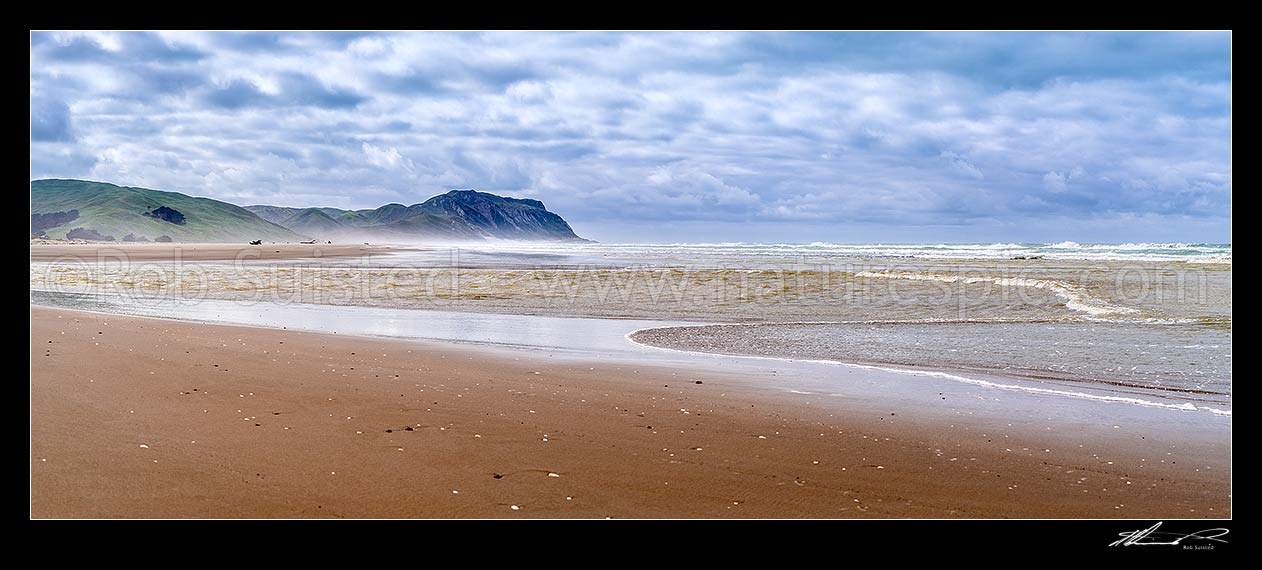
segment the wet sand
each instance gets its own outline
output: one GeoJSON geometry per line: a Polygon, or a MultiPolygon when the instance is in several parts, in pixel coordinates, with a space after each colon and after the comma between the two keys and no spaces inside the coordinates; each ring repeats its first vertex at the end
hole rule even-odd
{"type": "Polygon", "coordinates": [[[41,262],[95,262],[124,260],[134,262],[165,261],[254,261],[322,258],[329,257],[350,257],[364,255],[384,254],[396,248],[380,245],[348,244],[279,244],[267,243],[257,246],[241,244],[207,243],[94,244],[49,244],[32,242],[30,249],[30,260],[41,262]]]}
{"type": "MultiPolygon", "coordinates": [[[[46,257],[31,258],[31,287],[54,290],[87,289],[92,291],[223,300],[283,299],[288,302],[470,312],[583,317],[654,319],[700,322],[939,321],[1032,321],[1099,319],[1191,321],[1226,330],[1231,327],[1231,266],[1194,270],[1181,263],[1060,262],[1021,267],[1009,261],[935,261],[912,265],[912,260],[837,260],[821,266],[761,266],[768,262],[732,260],[728,267],[666,267],[647,260],[613,269],[563,260],[532,260],[507,254],[475,256],[453,246],[427,246],[423,252],[404,245],[382,250],[394,254],[356,257],[352,245],[345,256],[269,263],[59,263],[46,257]],[[895,275],[924,271],[924,280],[885,276],[888,269],[895,275]]],[[[90,246],[83,249],[85,261],[97,258],[90,246]]],[[[265,253],[271,248],[246,248],[245,253],[265,253]]],[[[235,250],[229,247],[222,257],[232,260],[235,250]]]]}
{"type": "Polygon", "coordinates": [[[964,419],[950,425],[900,409],[897,414],[841,400],[763,390],[710,371],[553,359],[545,350],[517,351],[116,316],[31,306],[31,515],[35,517],[483,517],[822,517],[1229,518],[1230,458],[1170,443],[1170,434],[1064,433],[1039,426],[964,419]]]}

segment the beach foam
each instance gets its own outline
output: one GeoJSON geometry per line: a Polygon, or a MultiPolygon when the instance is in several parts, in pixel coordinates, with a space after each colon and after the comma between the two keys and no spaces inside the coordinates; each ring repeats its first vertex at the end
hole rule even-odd
{"type": "Polygon", "coordinates": [[[928,273],[882,270],[884,271],[861,271],[854,274],[859,277],[897,279],[973,284],[978,283],[989,283],[1000,286],[1017,287],[1028,287],[1048,290],[1065,300],[1065,307],[1095,316],[1118,314],[1138,313],[1136,309],[1117,306],[1095,298],[1066,283],[1052,280],[1005,277],[969,277],[928,273]]]}
{"type": "Polygon", "coordinates": [[[647,243],[541,244],[497,244],[489,246],[546,253],[561,252],[605,257],[654,258],[698,258],[728,259],[744,257],[760,258],[795,257],[853,258],[974,259],[1044,258],[1051,260],[1112,261],[1166,261],[1219,264],[1231,264],[1232,250],[1231,244],[1185,243],[1156,243],[1086,244],[1070,241],[1051,243],[898,244],[894,243],[840,243],[817,241],[809,243],[747,243],[743,242],[651,244],[647,243]]]}

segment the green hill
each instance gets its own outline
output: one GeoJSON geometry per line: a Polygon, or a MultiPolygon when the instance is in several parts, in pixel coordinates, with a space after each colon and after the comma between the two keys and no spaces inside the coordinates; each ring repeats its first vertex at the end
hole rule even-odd
{"type": "Polygon", "coordinates": [[[454,190],[409,207],[394,202],[377,208],[348,211],[335,208],[300,208],[260,205],[241,207],[208,198],[191,197],[184,194],[79,180],[52,179],[31,181],[31,235],[59,239],[76,238],[112,241],[170,241],[242,242],[257,239],[272,241],[298,241],[306,238],[329,239],[424,241],[478,241],[486,239],[582,241],[564,220],[537,200],[511,198],[469,190],[454,190]]]}
{"type": "MultiPolygon", "coordinates": [[[[454,190],[411,206],[393,203],[373,209],[344,211],[339,215],[329,214],[345,230],[342,235],[379,239],[471,240],[476,241],[489,238],[540,241],[587,241],[575,235],[569,225],[558,215],[549,211],[539,200],[510,198],[471,190],[454,190]]],[[[265,216],[298,209],[264,206],[250,206],[251,210],[265,216]]],[[[288,219],[278,219],[277,224],[305,233],[288,219]]]]}
{"type": "Polygon", "coordinates": [[[537,200],[506,197],[472,190],[453,190],[408,208],[414,211],[441,218],[458,220],[471,227],[484,236],[512,240],[545,240],[582,241],[561,216],[547,210],[543,203],[537,200]]]}
{"type": "Polygon", "coordinates": [[[406,219],[415,214],[408,207],[397,203],[393,203],[369,210],[357,210],[344,213],[338,219],[344,223],[358,227],[365,227],[385,225],[406,219]]]}
{"type": "Polygon", "coordinates": [[[346,228],[319,208],[306,208],[298,211],[277,223],[282,226],[302,235],[317,238],[326,238],[338,237],[344,234],[346,228]]]}
{"type": "Polygon", "coordinates": [[[273,241],[297,241],[302,237],[291,230],[265,220],[244,208],[212,199],[192,197],[184,194],[140,188],[123,187],[108,183],[77,180],[47,179],[31,181],[32,234],[63,240],[73,231],[72,237],[121,240],[130,235],[134,239],[151,241],[165,235],[178,242],[242,242],[257,239],[273,241]]]}
{"type": "Polygon", "coordinates": [[[335,219],[348,212],[341,209],[324,207],[318,208],[302,208],[261,205],[248,205],[243,208],[254,213],[266,221],[282,225],[285,220],[305,210],[312,209],[318,210],[331,218],[335,219]]]}
{"type": "Polygon", "coordinates": [[[245,209],[255,214],[266,221],[278,224],[288,218],[301,211],[303,208],[296,208],[275,206],[253,205],[248,206],[244,206],[245,209]]]}

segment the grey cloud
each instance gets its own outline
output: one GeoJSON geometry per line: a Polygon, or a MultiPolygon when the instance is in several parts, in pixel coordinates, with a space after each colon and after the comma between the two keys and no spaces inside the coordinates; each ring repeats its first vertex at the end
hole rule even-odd
{"type": "Polygon", "coordinates": [[[64,159],[65,171],[209,195],[359,207],[390,201],[412,203],[455,186],[514,192],[540,198],[571,220],[634,220],[701,228],[795,226],[823,233],[880,222],[910,236],[922,227],[1055,228],[1050,219],[1078,219],[1104,233],[1096,219],[1144,219],[1144,229],[1161,227],[1152,216],[1167,216],[1192,229],[1229,216],[1231,191],[1229,34],[960,34],[596,33],[188,34],[117,36],[113,53],[91,38],[32,33],[32,173],[47,175],[64,159]]]}
{"type": "Polygon", "coordinates": [[[360,95],[348,89],[328,87],[311,76],[299,73],[288,73],[281,76],[280,80],[282,92],[281,96],[290,104],[308,105],[324,108],[343,108],[354,107],[365,101],[366,97],[360,95]]]}
{"type": "Polygon", "coordinates": [[[98,41],[88,36],[78,35],[60,41],[51,33],[32,34],[32,49],[40,51],[44,57],[56,61],[113,64],[156,61],[171,63],[198,61],[209,55],[191,46],[171,43],[156,34],[147,32],[128,32],[118,34],[119,42],[117,51],[107,49],[98,41]]]}
{"type": "Polygon", "coordinates": [[[238,51],[251,52],[265,51],[272,52],[279,52],[290,51],[298,49],[287,41],[288,35],[281,32],[218,32],[209,35],[216,46],[238,51]]]}
{"type": "Polygon", "coordinates": [[[83,61],[108,61],[111,57],[111,53],[102,48],[100,44],[89,38],[81,36],[74,37],[64,42],[58,42],[50,36],[43,35],[44,40],[32,46],[40,48],[44,56],[52,60],[72,62],[83,61]]]}
{"type": "Polygon", "coordinates": [[[133,33],[121,34],[122,50],[128,59],[137,60],[161,61],[165,63],[176,63],[201,60],[209,55],[193,47],[176,43],[170,43],[157,34],[149,33],[133,33]]]}
{"type": "Polygon", "coordinates": [[[411,71],[403,73],[375,73],[370,76],[370,82],[375,88],[406,96],[429,95],[446,93],[453,90],[445,85],[445,80],[436,74],[411,71]]]}
{"type": "Polygon", "coordinates": [[[204,85],[207,80],[203,74],[193,71],[149,66],[132,68],[130,71],[136,76],[137,84],[132,88],[137,91],[142,90],[154,94],[180,94],[204,85]]]}
{"type": "Polygon", "coordinates": [[[959,154],[951,151],[941,151],[940,156],[954,171],[969,177],[980,180],[985,178],[984,173],[975,165],[959,154]]]}
{"type": "Polygon", "coordinates": [[[207,103],[220,107],[230,109],[235,109],[246,107],[264,106],[271,102],[271,98],[257,87],[252,81],[245,79],[235,79],[208,91],[204,97],[207,103]]]}
{"type": "Polygon", "coordinates": [[[71,142],[75,139],[72,131],[70,111],[67,105],[61,101],[46,99],[32,100],[30,112],[30,128],[32,141],[48,141],[71,142]]]}
{"type": "Polygon", "coordinates": [[[30,165],[32,179],[38,178],[73,177],[84,177],[89,175],[98,160],[95,156],[64,145],[48,143],[33,143],[30,165]]]}
{"type": "Polygon", "coordinates": [[[380,131],[395,133],[403,133],[407,132],[413,128],[412,124],[406,121],[395,119],[397,120],[390,120],[380,127],[380,131]]]}
{"type": "Polygon", "coordinates": [[[330,109],[352,108],[364,102],[366,98],[348,89],[334,88],[324,85],[318,80],[308,75],[300,73],[285,73],[278,76],[280,92],[274,95],[265,92],[250,79],[235,79],[205,91],[203,95],[204,100],[210,104],[227,109],[237,109],[249,107],[307,106],[330,109]]]}
{"type": "Polygon", "coordinates": [[[1231,34],[1222,32],[1149,33],[1141,32],[1107,34],[1084,32],[1041,33],[1009,32],[1001,33],[915,32],[838,34],[821,32],[800,34],[770,33],[750,34],[743,50],[734,53],[749,58],[791,67],[814,67],[841,64],[853,69],[910,72],[933,70],[964,76],[1001,87],[1032,88],[1057,76],[1083,79],[1126,78],[1179,75],[1205,81],[1230,75],[1230,59],[1223,56],[1229,49],[1231,34]]]}

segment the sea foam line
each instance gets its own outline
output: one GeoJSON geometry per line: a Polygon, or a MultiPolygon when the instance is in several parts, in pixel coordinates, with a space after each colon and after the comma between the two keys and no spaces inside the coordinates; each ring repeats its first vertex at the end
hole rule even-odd
{"type": "Polygon", "coordinates": [[[786,362],[801,362],[879,371],[914,376],[924,376],[944,379],[987,388],[1055,396],[1076,398],[1111,403],[1119,403],[1182,411],[1203,411],[1221,416],[1232,417],[1232,411],[1205,406],[1197,406],[1189,402],[1178,404],[1158,402],[1131,397],[1094,394],[1084,392],[1043,388],[1000,383],[938,371],[921,371],[846,362],[828,359],[800,359],[766,356],[744,355],[736,355],[688,350],[656,346],[639,342],[631,337],[637,333],[652,330],[661,330],[680,327],[649,327],[629,332],[624,336],[627,341],[639,346],[657,350],[698,355],[714,356],[745,359],[768,360],[786,362]]]}
{"type": "Polygon", "coordinates": [[[1047,289],[1064,300],[1067,308],[1098,316],[1107,314],[1130,313],[1138,313],[1136,309],[1116,306],[1094,298],[1067,284],[1055,280],[1002,277],[969,277],[900,271],[859,271],[854,274],[859,277],[899,279],[951,283],[961,282],[966,284],[981,283],[990,283],[1000,286],[1029,287],[1037,289],[1047,289]]]}

